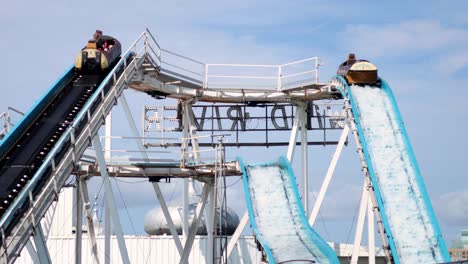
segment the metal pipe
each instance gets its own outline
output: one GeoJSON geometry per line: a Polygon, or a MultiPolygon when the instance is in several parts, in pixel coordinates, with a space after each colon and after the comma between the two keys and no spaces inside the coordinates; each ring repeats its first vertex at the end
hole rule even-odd
{"type": "Polygon", "coordinates": [[[187,57],[176,53],[165,49],[161,49],[161,51],[168,53],[177,57],[179,57],[187,60],[201,65],[205,65],[204,63],[187,57]]]}
{"type": "Polygon", "coordinates": [[[90,245],[92,254],[94,259],[94,263],[99,264],[99,258],[97,246],[96,236],[94,226],[91,209],[87,184],[86,180],[80,180],[81,184],[81,189],[80,187],[81,192],[82,204],[83,202],[86,216],[88,231],[88,237],[91,241],[90,245]]]}
{"type": "Polygon", "coordinates": [[[35,228],[33,235],[33,237],[36,248],[38,254],[39,260],[41,264],[52,264],[50,256],[46,243],[41,224],[39,223],[38,223],[35,228]]]}
{"type": "Polygon", "coordinates": [[[76,209],[76,224],[75,229],[76,227],[75,236],[75,264],[81,264],[82,262],[82,221],[83,205],[81,196],[82,192],[81,190],[82,186],[80,181],[79,176],[76,176],[76,209]]]}
{"type": "Polygon", "coordinates": [[[200,200],[196,208],[194,216],[192,221],[192,225],[190,227],[189,234],[186,241],[184,246],[184,250],[180,260],[180,264],[186,264],[192,248],[194,239],[198,228],[201,217],[201,213],[204,209],[208,195],[210,191],[210,189],[209,184],[205,184],[203,188],[200,200]]]}
{"type": "Polygon", "coordinates": [[[103,153],[101,144],[98,136],[94,136],[92,142],[94,147],[96,151],[96,155],[101,173],[105,192],[106,203],[109,209],[111,218],[113,223],[113,229],[115,234],[116,234],[122,260],[123,264],[130,264],[128,253],[126,246],[122,228],[117,210],[115,204],[114,197],[110,180],[106,169],[106,165],[103,153]]]}
{"type": "Polygon", "coordinates": [[[212,66],[229,67],[251,67],[268,68],[276,68],[280,66],[281,65],[272,65],[250,64],[213,64],[211,63],[206,65],[212,66]]]}
{"type": "Polygon", "coordinates": [[[361,247],[361,243],[364,225],[367,210],[369,194],[367,188],[367,184],[364,180],[364,182],[361,194],[359,213],[357,222],[356,227],[354,243],[353,247],[352,256],[350,263],[351,264],[357,264],[358,262],[360,249],[361,247]]]}
{"type": "Polygon", "coordinates": [[[368,235],[368,260],[369,264],[374,264],[376,263],[375,256],[375,238],[374,221],[374,217],[372,201],[371,198],[368,203],[367,214],[368,235]]]}
{"type": "Polygon", "coordinates": [[[306,129],[307,120],[306,122],[307,117],[306,112],[305,114],[306,108],[301,106],[298,110],[302,111],[301,118],[301,141],[302,159],[302,163],[303,185],[303,203],[306,215],[309,215],[309,193],[308,188],[309,184],[308,173],[308,150],[307,127],[306,129]]]}
{"type": "Polygon", "coordinates": [[[297,64],[308,61],[316,60],[319,58],[317,57],[313,57],[309,58],[301,60],[288,63],[284,64],[279,65],[281,66],[289,66],[295,64],[297,64]]]}

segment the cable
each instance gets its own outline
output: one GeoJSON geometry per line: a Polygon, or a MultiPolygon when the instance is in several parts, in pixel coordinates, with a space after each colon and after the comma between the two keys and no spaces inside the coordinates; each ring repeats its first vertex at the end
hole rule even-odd
{"type": "Polygon", "coordinates": [[[319,216],[321,220],[322,224],[324,228],[325,233],[326,233],[327,239],[329,242],[331,237],[326,226],[326,224],[323,217],[321,212],[319,210],[319,216]]]}
{"type": "Polygon", "coordinates": [[[128,208],[126,204],[119,186],[118,182],[116,182],[116,185],[121,198],[125,209],[130,221],[134,234],[135,236],[136,234],[136,229],[135,229],[133,221],[128,210],[128,208]]]}
{"type": "MultiPolygon", "coordinates": [[[[351,235],[352,227],[353,227],[356,220],[356,216],[360,206],[361,201],[361,197],[360,196],[359,201],[356,207],[352,222],[351,221],[351,226],[350,226],[346,241],[345,249],[345,253],[346,252],[349,242],[349,240],[351,235]]],[[[350,259],[349,256],[348,259],[350,259]]]]}
{"type": "Polygon", "coordinates": [[[135,181],[127,181],[119,179],[116,177],[112,178],[117,181],[130,184],[134,184],[143,183],[147,182],[147,180],[135,181]]]}
{"type": "MultiPolygon", "coordinates": [[[[145,263],[150,263],[150,258],[153,246],[152,248],[151,243],[152,239],[150,239],[150,248],[148,253],[148,257],[147,255],[145,263]]],[[[174,184],[172,190],[172,192],[169,199],[167,203],[166,203],[167,205],[172,201],[174,193],[175,193],[175,188],[176,184],[174,184]]],[[[160,227],[161,225],[163,221],[163,220],[162,218],[159,224],[160,227]]]]}
{"type": "Polygon", "coordinates": [[[224,189],[226,189],[235,185],[239,182],[241,182],[239,181],[243,178],[242,177],[238,177],[240,178],[235,182],[231,184],[224,187],[224,189]]]}

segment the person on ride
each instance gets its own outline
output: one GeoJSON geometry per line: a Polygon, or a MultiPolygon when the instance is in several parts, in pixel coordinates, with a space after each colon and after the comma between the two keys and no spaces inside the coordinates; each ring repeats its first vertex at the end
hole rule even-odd
{"type": "Polygon", "coordinates": [[[98,49],[102,49],[103,47],[103,43],[102,39],[103,33],[101,30],[96,30],[94,34],[93,33],[93,37],[96,42],[97,47],[98,49]]]}

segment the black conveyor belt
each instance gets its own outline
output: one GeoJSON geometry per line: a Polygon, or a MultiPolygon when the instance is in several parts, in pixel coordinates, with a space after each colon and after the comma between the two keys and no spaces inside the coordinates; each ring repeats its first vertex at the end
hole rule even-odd
{"type": "Polygon", "coordinates": [[[49,152],[73,119],[83,106],[103,79],[104,75],[95,75],[81,76],[77,74],[41,113],[37,113],[37,117],[22,134],[14,146],[7,152],[5,156],[0,157],[0,217],[5,211],[9,205],[23,187],[41,165],[48,152],[49,152]]]}

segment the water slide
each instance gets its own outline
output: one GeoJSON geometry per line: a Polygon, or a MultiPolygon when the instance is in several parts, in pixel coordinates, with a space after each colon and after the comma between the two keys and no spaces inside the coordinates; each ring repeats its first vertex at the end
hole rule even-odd
{"type": "MultiPolygon", "coordinates": [[[[359,86],[354,85],[350,86],[344,85],[344,92],[349,97],[359,136],[380,210],[391,251],[395,263],[432,263],[449,262],[450,258],[421,175],[415,156],[412,149],[395,99],[389,86],[385,81],[381,79],[381,87],[359,86]]],[[[341,83],[347,83],[340,77],[335,77],[341,79],[341,83]]]]}
{"type": "Polygon", "coordinates": [[[257,165],[244,165],[241,159],[238,159],[243,172],[243,182],[250,222],[253,229],[266,254],[269,263],[339,263],[337,256],[331,247],[310,227],[302,205],[297,186],[290,164],[285,158],[281,157],[277,162],[266,163],[257,165]]]}

